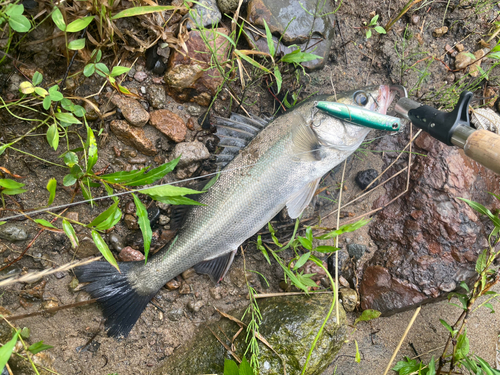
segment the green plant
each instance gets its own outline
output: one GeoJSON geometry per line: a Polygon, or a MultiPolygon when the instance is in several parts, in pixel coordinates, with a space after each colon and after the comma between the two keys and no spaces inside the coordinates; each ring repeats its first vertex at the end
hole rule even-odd
{"type": "MultiPolygon", "coordinates": [[[[399,362],[393,369],[400,375],[412,373],[426,375],[435,375],[455,373],[457,369],[466,370],[472,374],[483,375],[499,375],[500,371],[493,368],[483,359],[476,354],[471,353],[466,327],[471,314],[481,307],[485,307],[495,313],[491,301],[498,298],[499,294],[489,289],[499,281],[498,274],[500,266],[493,264],[500,254],[499,244],[500,240],[500,217],[498,212],[494,213],[479,203],[463,198],[458,198],[466,203],[472,208],[481,214],[487,216],[494,226],[488,237],[488,247],[480,253],[476,262],[475,269],[477,276],[472,282],[472,288],[465,282],[459,283],[464,292],[454,292],[449,295],[448,300],[456,298],[459,303],[449,303],[463,311],[452,326],[443,319],[439,320],[448,332],[448,338],[442,354],[436,364],[433,356],[428,364],[409,358],[399,362]],[[476,306],[479,297],[485,298],[476,306]]],[[[499,200],[500,196],[492,194],[499,200]]]]}
{"type": "Polygon", "coordinates": [[[2,202],[2,207],[5,208],[5,202],[4,195],[10,195],[8,196],[20,194],[26,192],[27,190],[21,188],[26,185],[25,184],[19,183],[11,179],[7,179],[3,178],[5,179],[0,179],[0,198],[2,202]]]}
{"type": "Polygon", "coordinates": [[[364,22],[365,27],[364,25],[363,29],[365,30],[366,36],[367,39],[371,38],[372,34],[372,30],[373,30],[380,34],[386,34],[386,30],[382,26],[378,25],[377,20],[378,22],[379,15],[377,14],[371,19],[369,23],[364,22]]]}
{"type": "Polygon", "coordinates": [[[254,371],[251,366],[248,362],[244,356],[239,367],[237,363],[233,360],[225,359],[224,364],[224,375],[253,375],[254,371]]]}
{"type": "MultiPolygon", "coordinates": [[[[0,9],[0,31],[3,31],[5,28],[4,24],[8,25],[8,37],[7,42],[5,48],[5,53],[9,52],[10,47],[11,43],[14,36],[14,32],[25,33],[30,31],[31,27],[31,23],[27,17],[23,15],[24,11],[24,6],[21,4],[14,3],[9,3],[5,2],[0,9]]],[[[0,64],[5,60],[6,54],[0,58],[0,64]]]]}
{"type": "Polygon", "coordinates": [[[88,64],[84,67],[83,73],[86,77],[90,77],[95,73],[107,79],[109,83],[119,91],[125,94],[130,94],[130,91],[125,87],[116,82],[116,77],[126,73],[132,68],[119,66],[114,66],[111,71],[108,68],[104,63],[100,62],[102,55],[102,50],[94,50],[91,55],[91,59],[95,61],[88,64]]]}

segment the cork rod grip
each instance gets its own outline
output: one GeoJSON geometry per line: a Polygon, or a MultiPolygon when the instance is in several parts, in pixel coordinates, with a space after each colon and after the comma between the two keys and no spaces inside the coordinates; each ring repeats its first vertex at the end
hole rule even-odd
{"type": "Polygon", "coordinates": [[[482,165],[500,175],[500,136],[492,132],[485,130],[476,130],[468,137],[464,147],[465,154],[469,157],[482,165]]]}

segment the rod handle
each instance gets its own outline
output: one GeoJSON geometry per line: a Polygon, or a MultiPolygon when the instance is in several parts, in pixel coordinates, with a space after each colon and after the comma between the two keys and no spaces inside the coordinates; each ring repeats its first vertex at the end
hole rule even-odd
{"type": "Polygon", "coordinates": [[[493,171],[498,174],[500,174],[500,136],[492,132],[482,129],[473,132],[467,139],[464,147],[464,151],[466,155],[480,164],[493,171]]]}

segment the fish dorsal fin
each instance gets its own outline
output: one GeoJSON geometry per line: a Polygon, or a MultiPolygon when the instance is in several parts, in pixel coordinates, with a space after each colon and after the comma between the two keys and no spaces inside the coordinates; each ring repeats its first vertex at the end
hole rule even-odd
{"type": "Polygon", "coordinates": [[[217,283],[221,281],[226,274],[230,267],[234,259],[235,254],[236,250],[230,252],[216,258],[203,261],[194,266],[196,272],[209,275],[213,281],[217,283]]]}
{"type": "Polygon", "coordinates": [[[216,135],[220,140],[218,146],[223,148],[223,150],[220,154],[216,155],[216,163],[220,169],[226,165],[238,154],[240,150],[247,146],[260,131],[263,130],[272,119],[263,119],[256,116],[247,117],[234,113],[232,113],[229,119],[217,116],[213,116],[213,125],[215,125],[217,129],[216,135]]]}
{"type": "Polygon", "coordinates": [[[313,181],[312,181],[305,186],[291,197],[286,204],[289,216],[293,219],[297,218],[310,203],[316,191],[321,178],[319,178],[313,181]]]}
{"type": "Polygon", "coordinates": [[[295,125],[292,129],[292,140],[293,144],[292,148],[293,152],[295,158],[302,161],[318,161],[322,159],[321,145],[319,139],[317,135],[311,127],[302,123],[298,125],[295,125]]]}

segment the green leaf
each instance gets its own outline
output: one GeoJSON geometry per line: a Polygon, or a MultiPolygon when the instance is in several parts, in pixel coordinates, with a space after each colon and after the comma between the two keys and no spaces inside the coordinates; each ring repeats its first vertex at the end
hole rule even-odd
{"type": "Polygon", "coordinates": [[[141,193],[152,196],[160,197],[164,197],[181,196],[189,194],[199,194],[204,192],[197,191],[187,188],[170,185],[162,185],[164,186],[159,186],[146,189],[141,191],[141,193]]]}
{"type": "Polygon", "coordinates": [[[28,347],[28,352],[29,350],[32,354],[36,354],[42,351],[53,348],[53,346],[49,345],[43,344],[43,340],[38,342],[37,342],[28,347]]]}
{"type": "Polygon", "coordinates": [[[40,87],[35,87],[34,89],[35,93],[43,98],[45,98],[48,94],[48,93],[44,88],[40,87]]]}
{"type": "Polygon", "coordinates": [[[454,336],[455,332],[451,326],[445,321],[443,319],[439,319],[442,325],[449,331],[452,336],[454,336]]]}
{"type": "Polygon", "coordinates": [[[117,66],[113,67],[110,75],[111,77],[115,77],[128,72],[132,68],[128,67],[117,66]]]}
{"type": "Polygon", "coordinates": [[[366,32],[366,39],[367,39],[371,38],[372,34],[372,30],[371,29],[367,29],[366,32]]]}
{"type": "Polygon", "coordinates": [[[362,362],[361,361],[361,356],[359,350],[358,344],[356,340],[354,340],[355,344],[356,352],[355,357],[355,361],[358,363],[362,362]]]}
{"type": "Polygon", "coordinates": [[[117,172],[100,176],[101,179],[107,181],[111,183],[116,183],[121,184],[133,181],[135,179],[144,174],[144,172],[150,167],[146,167],[139,170],[133,171],[125,171],[117,172]]]}
{"type": "Polygon", "coordinates": [[[21,32],[28,32],[31,28],[31,24],[30,22],[25,16],[21,15],[15,15],[10,17],[9,18],[9,25],[14,31],[21,32]]]}
{"type": "Polygon", "coordinates": [[[10,17],[13,16],[18,15],[22,15],[24,12],[24,6],[21,4],[8,4],[6,10],[5,9],[5,14],[10,17]]]}
{"type": "Polygon", "coordinates": [[[151,195],[153,196],[150,196],[153,200],[167,204],[176,205],[204,205],[192,199],[185,197],[178,197],[180,196],[172,197],[165,197],[157,196],[151,195]]]}
{"type": "Polygon", "coordinates": [[[455,355],[455,361],[459,361],[463,359],[468,355],[470,347],[469,346],[469,340],[466,335],[466,331],[464,331],[464,333],[459,335],[456,346],[455,355]]]}
{"type": "Polygon", "coordinates": [[[65,31],[66,30],[66,26],[63,15],[62,14],[59,8],[55,7],[51,15],[52,19],[55,24],[61,31],[65,31]]]}
{"type": "Polygon", "coordinates": [[[95,69],[95,64],[91,63],[93,64],[88,64],[84,67],[83,74],[87,77],[89,77],[94,74],[96,67],[95,69]]]}
{"type": "Polygon", "coordinates": [[[69,113],[56,113],[55,116],[59,121],[62,121],[71,124],[81,124],[81,121],[76,118],[73,114],[69,113]]]}
{"type": "Polygon", "coordinates": [[[59,229],[52,224],[48,221],[43,219],[34,219],[35,222],[40,225],[44,227],[56,229],[59,229]]]}
{"type": "Polygon", "coordinates": [[[55,198],[57,183],[56,179],[55,178],[51,178],[48,182],[46,187],[49,192],[49,197],[48,201],[47,206],[50,206],[53,202],[55,198]]]}
{"type": "Polygon", "coordinates": [[[128,8],[122,11],[111,17],[111,20],[115,20],[120,18],[131,17],[147,14],[155,12],[159,12],[177,9],[179,7],[171,6],[143,6],[141,7],[134,7],[128,8]]]}
{"type": "Polygon", "coordinates": [[[224,375],[239,375],[239,371],[237,363],[232,360],[226,359],[224,361],[224,375]]]}
{"type": "Polygon", "coordinates": [[[4,344],[0,349],[0,369],[4,369],[10,357],[17,342],[18,334],[19,336],[19,331],[17,330],[11,340],[4,344]]]}
{"type": "Polygon", "coordinates": [[[1,191],[2,194],[9,195],[15,195],[23,193],[27,191],[28,190],[18,188],[16,189],[5,189],[1,191]]]}
{"type": "Polygon", "coordinates": [[[93,221],[86,226],[90,228],[93,227],[98,227],[97,229],[100,230],[106,230],[112,227],[113,226],[105,227],[108,225],[104,224],[104,227],[100,228],[97,226],[99,226],[105,222],[109,220],[108,224],[112,222],[114,218],[117,211],[119,211],[120,217],[121,219],[121,212],[118,207],[118,202],[117,204],[116,202],[107,209],[96,217],[93,221]]]}
{"type": "Polygon", "coordinates": [[[379,16],[378,14],[374,16],[371,20],[369,24],[369,26],[372,26],[376,24],[378,20],[379,16]]]}
{"type": "Polygon", "coordinates": [[[252,58],[236,49],[233,52],[241,58],[246,61],[250,64],[268,74],[272,74],[270,70],[259,63],[252,58]]]}
{"type": "Polygon", "coordinates": [[[269,28],[265,19],[263,19],[266,35],[267,43],[270,55],[274,57],[275,53],[275,47],[271,32],[269,28]]]}
{"type": "Polygon", "coordinates": [[[87,128],[87,140],[86,145],[88,148],[88,156],[87,169],[87,173],[91,172],[91,171],[93,167],[96,163],[98,159],[98,152],[96,140],[94,134],[92,130],[88,125],[87,128]]]}
{"type": "Polygon", "coordinates": [[[72,167],[76,164],[78,164],[79,159],[78,158],[77,154],[71,151],[65,153],[63,159],[65,164],[71,168],[72,167]]]}
{"type": "Polygon", "coordinates": [[[109,70],[105,64],[103,63],[97,63],[95,64],[96,72],[103,77],[107,77],[109,74],[109,70]]]}
{"type": "Polygon", "coordinates": [[[500,218],[499,218],[491,213],[491,211],[482,205],[474,201],[459,197],[458,199],[459,199],[467,203],[470,207],[479,212],[483,214],[488,216],[495,226],[500,226],[500,218]]]}
{"type": "Polygon", "coordinates": [[[278,66],[276,66],[278,65],[274,66],[274,74],[276,81],[277,88],[277,92],[278,94],[281,90],[282,82],[282,76],[278,66]]]}
{"type": "Polygon", "coordinates": [[[144,246],[145,262],[147,262],[148,255],[152,238],[152,232],[150,222],[148,216],[147,209],[136,195],[133,192],[132,194],[136,208],[136,214],[138,218],[138,223],[143,235],[144,242],[144,246]]]}
{"type": "Polygon", "coordinates": [[[7,221],[0,221],[0,225],[4,225],[6,222],[7,221]]]}
{"type": "Polygon", "coordinates": [[[153,183],[162,178],[168,173],[172,171],[180,160],[180,155],[179,157],[171,161],[151,170],[145,174],[136,178],[131,181],[124,183],[124,185],[131,186],[139,186],[153,183]]]}
{"type": "Polygon", "coordinates": [[[420,367],[420,363],[415,359],[411,359],[407,357],[406,356],[406,361],[399,361],[394,368],[392,368],[393,371],[397,371],[399,375],[408,375],[412,373],[417,373],[418,370],[419,372],[420,367]]]}
{"type": "Polygon", "coordinates": [[[65,219],[63,219],[62,224],[63,229],[65,233],[69,239],[71,243],[72,248],[75,249],[79,246],[79,241],[75,231],[73,227],[69,221],[65,219]]]}
{"type": "Polygon", "coordinates": [[[102,238],[100,234],[95,230],[92,230],[91,234],[95,244],[105,259],[120,272],[119,267],[116,260],[110,250],[106,243],[102,238]]]}
{"type": "Polygon", "coordinates": [[[203,192],[205,192],[213,186],[220,176],[220,173],[217,173],[203,188],[203,192]]]}
{"type": "Polygon", "coordinates": [[[476,355],[477,359],[480,364],[483,371],[488,375],[495,375],[492,368],[491,367],[485,360],[480,357],[476,355]]]}
{"type": "Polygon", "coordinates": [[[260,234],[257,239],[257,247],[263,254],[268,263],[271,264],[271,262],[268,254],[266,249],[262,244],[262,240],[260,234]]]}
{"type": "Polygon", "coordinates": [[[80,50],[84,48],[86,40],[83,38],[81,39],[77,39],[70,42],[67,46],[68,49],[71,50],[80,50]]]}
{"type": "Polygon", "coordinates": [[[94,18],[93,16],[89,16],[79,19],[77,19],[69,24],[67,27],[66,31],[69,32],[77,32],[82,30],[90,24],[94,18]]]}
{"type": "Polygon", "coordinates": [[[82,117],[84,116],[86,112],[84,108],[83,107],[79,105],[75,105],[72,111],[74,115],[78,117],[82,117]]]}
{"type": "Polygon", "coordinates": [[[92,196],[90,189],[81,181],[80,180],[79,184],[82,194],[85,199],[86,200],[90,201],[91,206],[93,207],[93,203],[92,196]]]}
{"type": "Polygon", "coordinates": [[[11,179],[0,179],[0,187],[6,188],[9,189],[21,188],[22,187],[26,185],[15,181],[11,179]]]}
{"type": "Polygon", "coordinates": [[[58,129],[56,124],[52,124],[47,131],[46,136],[46,138],[50,146],[56,151],[58,147],[59,141],[59,134],[58,129]]]}
{"type": "Polygon", "coordinates": [[[296,271],[297,270],[301,267],[308,261],[311,254],[310,252],[303,254],[298,260],[295,265],[293,269],[294,270],[296,271]]]}
{"type": "Polygon", "coordinates": [[[297,239],[301,244],[302,246],[308,250],[312,250],[312,243],[309,239],[298,236],[297,239]]]}
{"type": "Polygon", "coordinates": [[[118,198],[115,196],[112,196],[114,192],[112,187],[111,187],[106,183],[102,181],[102,183],[109,196],[111,196],[113,197],[111,197],[114,202],[119,202],[118,198]]]}
{"type": "Polygon", "coordinates": [[[476,262],[475,269],[478,274],[482,273],[484,270],[487,264],[488,258],[487,253],[487,249],[484,249],[478,257],[476,262]]]}
{"type": "Polygon", "coordinates": [[[428,371],[426,375],[434,375],[436,374],[435,367],[435,361],[434,356],[432,356],[431,360],[428,365],[428,371]]]}
{"type": "Polygon", "coordinates": [[[492,304],[488,302],[484,304],[485,307],[489,309],[490,309],[490,313],[495,313],[495,311],[492,304]]]}
{"type": "Polygon", "coordinates": [[[386,30],[381,26],[375,26],[374,29],[376,31],[380,34],[386,34],[386,30]]]}
{"type": "Polygon", "coordinates": [[[369,223],[371,219],[363,218],[358,221],[354,223],[351,224],[347,224],[342,226],[338,229],[320,236],[316,237],[316,239],[324,240],[334,238],[344,233],[352,232],[356,230],[369,223]]]}
{"type": "Polygon", "coordinates": [[[4,144],[0,146],[0,155],[2,155],[8,147],[9,147],[14,143],[12,142],[13,143],[4,144]]]}
{"type": "Polygon", "coordinates": [[[60,104],[63,108],[64,109],[68,111],[72,111],[74,107],[74,105],[71,100],[67,99],[68,98],[63,98],[60,103],[60,104]]]}
{"type": "Polygon", "coordinates": [[[382,312],[375,310],[371,309],[367,309],[363,311],[360,317],[355,320],[354,325],[361,321],[369,321],[377,318],[380,317],[381,313],[382,312]]]}
{"type": "Polygon", "coordinates": [[[254,375],[254,372],[250,365],[247,361],[245,357],[243,355],[242,361],[239,368],[239,375],[254,375]]]}
{"type": "Polygon", "coordinates": [[[470,291],[469,287],[465,281],[461,281],[459,285],[468,292],[470,291]]]}
{"type": "Polygon", "coordinates": [[[300,63],[314,60],[319,59],[323,59],[322,57],[311,53],[301,52],[300,49],[296,49],[296,50],[283,56],[281,59],[282,62],[291,63],[300,63]]]}
{"type": "Polygon", "coordinates": [[[325,253],[330,253],[335,252],[341,249],[331,246],[319,246],[313,249],[313,250],[318,252],[325,253]]]}
{"type": "Polygon", "coordinates": [[[51,102],[51,98],[49,94],[47,97],[46,95],[42,103],[44,109],[47,110],[50,108],[51,102]]]}
{"type": "Polygon", "coordinates": [[[70,186],[74,185],[77,181],[77,178],[71,174],[68,174],[64,176],[63,181],[63,185],[66,186],[70,186]]]}
{"type": "Polygon", "coordinates": [[[43,78],[43,76],[40,72],[36,71],[35,70],[32,81],[35,86],[40,84],[42,82],[43,78]]]}

